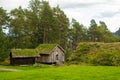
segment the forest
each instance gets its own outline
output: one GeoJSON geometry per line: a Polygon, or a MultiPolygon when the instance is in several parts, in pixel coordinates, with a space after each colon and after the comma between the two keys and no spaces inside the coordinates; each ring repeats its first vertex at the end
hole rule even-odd
{"type": "Polygon", "coordinates": [[[51,7],[47,1],[31,0],[30,0],[29,4],[27,8],[22,8],[20,5],[19,7],[14,9],[9,12],[8,12],[0,6],[0,62],[4,61],[9,55],[9,51],[14,48],[17,49],[24,49],[28,48],[31,49],[36,47],[40,44],[53,44],[53,43],[61,45],[66,51],[66,59],[75,51],[78,44],[78,43],[85,42],[106,42],[104,43],[119,42],[120,40],[120,29],[114,33],[111,32],[107,27],[106,23],[103,21],[99,21],[99,26],[94,19],[91,19],[90,24],[89,26],[85,26],[74,19],[74,18],[70,21],[67,16],[62,9],[60,9],[59,5],[55,7],[51,7]]]}

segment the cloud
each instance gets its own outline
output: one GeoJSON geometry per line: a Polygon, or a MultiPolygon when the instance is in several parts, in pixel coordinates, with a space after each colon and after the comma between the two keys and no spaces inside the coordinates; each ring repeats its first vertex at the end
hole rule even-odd
{"type": "Polygon", "coordinates": [[[25,1],[21,0],[1,0],[0,2],[0,6],[2,6],[4,8],[8,11],[12,10],[10,9],[18,8],[19,6],[23,6],[21,7],[26,8],[28,5],[29,0],[23,0],[25,1]]]}
{"type": "Polygon", "coordinates": [[[68,3],[70,4],[63,5],[62,8],[66,9],[71,8],[84,8],[97,5],[102,3],[68,3]]]}
{"type": "Polygon", "coordinates": [[[116,12],[107,12],[101,13],[101,17],[105,18],[106,17],[113,17],[118,14],[120,14],[120,10],[116,12]]]}
{"type": "Polygon", "coordinates": [[[78,0],[68,0],[70,1],[65,0],[67,1],[63,0],[65,1],[60,0],[62,1],[58,0],[58,2],[56,2],[56,4],[60,4],[61,8],[65,9],[72,8],[84,8],[98,5],[103,4],[107,1],[104,1],[100,0],[102,1],[98,0],[97,1],[95,0],[86,0],[88,1],[80,0],[82,1],[78,0]]]}
{"type": "Polygon", "coordinates": [[[120,10],[114,11],[110,10],[112,11],[109,11],[99,12],[98,15],[93,16],[96,18],[111,18],[115,16],[120,14],[120,10]]]}

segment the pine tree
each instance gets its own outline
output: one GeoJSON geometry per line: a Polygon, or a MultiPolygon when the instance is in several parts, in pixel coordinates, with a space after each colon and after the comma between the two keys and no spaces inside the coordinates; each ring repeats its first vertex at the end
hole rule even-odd
{"type": "Polygon", "coordinates": [[[59,33],[58,32],[59,36],[58,34],[59,37],[59,43],[62,47],[67,48],[68,34],[69,24],[69,20],[63,10],[60,9],[58,5],[57,7],[53,8],[55,14],[55,18],[56,16],[57,20],[56,19],[57,23],[56,27],[58,27],[57,33],[58,31],[59,33]]]}
{"type": "Polygon", "coordinates": [[[93,19],[89,22],[91,22],[88,32],[89,40],[93,42],[97,41],[98,37],[97,39],[97,33],[96,35],[97,31],[97,28],[98,26],[94,19],[93,19]]]}
{"type": "Polygon", "coordinates": [[[72,19],[72,24],[71,22],[72,27],[70,31],[70,35],[71,33],[70,38],[70,39],[72,43],[72,47],[74,51],[75,50],[77,46],[78,43],[86,40],[86,34],[85,36],[86,32],[86,31],[85,27],[74,19],[72,19]]]}

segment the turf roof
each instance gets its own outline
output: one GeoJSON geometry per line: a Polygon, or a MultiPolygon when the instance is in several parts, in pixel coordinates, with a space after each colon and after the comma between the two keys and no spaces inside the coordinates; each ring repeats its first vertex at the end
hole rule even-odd
{"type": "MultiPolygon", "coordinates": [[[[37,48],[33,49],[13,49],[11,50],[12,52],[13,57],[28,57],[41,56],[38,54],[50,54],[55,47],[59,45],[57,44],[40,44],[37,48]]],[[[60,46],[59,47],[64,51],[60,46]]]]}
{"type": "Polygon", "coordinates": [[[56,44],[41,44],[36,48],[40,55],[41,54],[50,54],[53,49],[58,45],[56,44]]]}
{"type": "Polygon", "coordinates": [[[12,49],[12,51],[13,55],[12,53],[13,57],[26,57],[27,56],[28,57],[39,56],[39,55],[36,49],[12,49]]]}

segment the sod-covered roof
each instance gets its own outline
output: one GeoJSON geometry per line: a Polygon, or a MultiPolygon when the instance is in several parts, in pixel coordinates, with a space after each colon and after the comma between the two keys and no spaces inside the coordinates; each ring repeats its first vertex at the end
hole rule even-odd
{"type": "Polygon", "coordinates": [[[64,53],[64,49],[57,44],[40,44],[37,48],[33,49],[13,49],[11,50],[13,58],[14,57],[33,57],[38,56],[39,58],[40,54],[49,54],[57,47],[59,47],[64,53]]]}
{"type": "Polygon", "coordinates": [[[50,54],[55,47],[59,45],[57,44],[41,44],[36,48],[40,55],[41,54],[50,54]]]}
{"type": "Polygon", "coordinates": [[[12,49],[11,52],[12,52],[12,56],[15,57],[32,57],[39,56],[39,55],[36,49],[12,49]]]}

